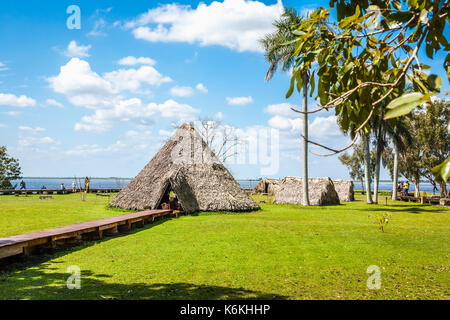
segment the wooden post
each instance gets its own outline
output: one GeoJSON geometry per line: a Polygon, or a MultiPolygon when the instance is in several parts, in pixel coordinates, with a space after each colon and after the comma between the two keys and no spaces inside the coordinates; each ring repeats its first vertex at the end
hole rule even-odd
{"type": "Polygon", "coordinates": [[[423,196],[420,197],[420,202],[421,204],[425,204],[425,197],[423,196]]]}

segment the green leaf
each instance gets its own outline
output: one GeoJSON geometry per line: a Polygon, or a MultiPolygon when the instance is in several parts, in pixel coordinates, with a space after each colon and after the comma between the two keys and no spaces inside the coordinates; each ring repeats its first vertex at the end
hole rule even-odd
{"type": "Polygon", "coordinates": [[[313,93],[315,89],[315,77],[314,75],[315,71],[313,71],[310,78],[310,88],[311,86],[310,97],[314,96],[313,95],[313,93]]]}
{"type": "Polygon", "coordinates": [[[292,34],[299,36],[303,36],[307,34],[306,33],[300,30],[294,30],[293,29],[292,34]]]}
{"type": "Polygon", "coordinates": [[[287,93],[286,94],[286,99],[288,99],[292,94],[294,90],[294,86],[297,74],[295,73],[294,73],[291,78],[290,85],[290,87],[287,93]]]}
{"type": "Polygon", "coordinates": [[[303,81],[303,75],[302,73],[304,72],[298,72],[297,79],[297,91],[300,93],[302,91],[303,81]]]}
{"type": "Polygon", "coordinates": [[[430,94],[424,94],[416,92],[412,93],[405,94],[393,100],[388,104],[387,109],[389,109],[386,114],[384,120],[398,117],[407,114],[422,103],[429,98],[430,94]]]}
{"type": "Polygon", "coordinates": [[[427,80],[430,86],[434,91],[438,91],[442,86],[442,80],[440,77],[440,76],[432,74],[433,75],[428,76],[428,78],[427,80]]]}
{"type": "Polygon", "coordinates": [[[449,180],[450,176],[450,157],[446,157],[448,158],[442,163],[434,167],[432,170],[433,175],[435,176],[438,181],[442,181],[446,182],[449,180]]]}

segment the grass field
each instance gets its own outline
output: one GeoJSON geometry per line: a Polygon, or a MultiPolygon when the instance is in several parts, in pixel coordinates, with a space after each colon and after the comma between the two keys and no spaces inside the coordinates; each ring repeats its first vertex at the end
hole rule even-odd
{"type": "MultiPolygon", "coordinates": [[[[450,299],[450,238],[450,210],[428,205],[388,201],[388,205],[365,205],[360,195],[355,202],[325,207],[307,207],[288,205],[261,204],[262,211],[247,213],[206,213],[162,221],[124,235],[85,244],[0,267],[0,299],[244,299],[249,298],[272,299],[450,299]],[[70,290],[66,288],[67,268],[73,264],[81,268],[81,290],[70,290]],[[369,265],[377,265],[381,270],[381,290],[369,290],[365,284],[369,276],[366,272],[369,265]],[[370,216],[386,212],[392,213],[384,234],[370,216]]],[[[106,200],[90,195],[87,202],[81,202],[78,195],[65,195],[48,201],[38,200],[37,196],[22,197],[0,196],[0,237],[117,215],[124,212],[107,209],[106,200]]],[[[270,202],[269,197],[259,196],[255,199],[270,202]]]]}

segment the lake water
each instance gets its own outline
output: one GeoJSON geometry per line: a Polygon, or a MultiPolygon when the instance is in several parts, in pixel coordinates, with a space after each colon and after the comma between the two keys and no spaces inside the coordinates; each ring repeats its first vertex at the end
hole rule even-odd
{"type": "MultiPolygon", "coordinates": [[[[81,183],[81,186],[84,187],[84,179],[77,180],[73,179],[61,179],[59,178],[43,179],[32,178],[34,179],[24,179],[27,189],[40,189],[43,185],[48,189],[59,189],[63,182],[67,188],[72,188],[72,182],[81,183]]],[[[109,189],[122,188],[128,184],[132,179],[97,179],[93,178],[91,181],[91,188],[102,188],[109,189]]],[[[237,180],[240,185],[245,189],[253,189],[260,180],[237,180]]],[[[420,183],[420,190],[426,192],[433,192],[433,186],[429,183],[420,183]]],[[[379,189],[390,191],[392,188],[392,182],[381,182],[379,189]]],[[[354,190],[361,190],[361,186],[359,182],[354,182],[354,190]]],[[[415,191],[415,186],[411,182],[410,187],[411,192],[415,191]]],[[[20,181],[14,181],[13,184],[17,183],[17,188],[19,188],[20,181]]],[[[450,187],[448,184],[448,190],[450,187]]]]}

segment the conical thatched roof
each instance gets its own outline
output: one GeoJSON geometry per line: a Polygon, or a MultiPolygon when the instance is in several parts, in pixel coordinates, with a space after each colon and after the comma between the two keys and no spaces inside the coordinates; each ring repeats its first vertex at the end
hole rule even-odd
{"type": "Polygon", "coordinates": [[[259,182],[252,191],[252,194],[264,194],[275,195],[279,188],[281,184],[282,180],[280,179],[275,179],[265,178],[260,181],[259,182]]]}
{"type": "Polygon", "coordinates": [[[352,181],[340,180],[333,180],[334,185],[335,189],[338,194],[340,201],[354,201],[354,185],[352,181]]]}
{"type": "Polygon", "coordinates": [[[110,206],[120,207],[126,209],[134,210],[155,209],[159,207],[164,197],[166,197],[169,190],[174,190],[185,212],[190,213],[197,211],[247,211],[260,209],[258,205],[252,200],[218,159],[191,125],[185,122],[142,170],[111,202],[110,206]]]}
{"type": "MultiPolygon", "coordinates": [[[[333,205],[340,204],[339,198],[334,186],[333,181],[329,178],[308,178],[308,183],[309,197],[310,205],[333,205]]],[[[285,177],[282,181],[281,185],[277,193],[275,194],[274,203],[298,204],[302,204],[303,200],[302,192],[302,187],[303,179],[295,177],[285,177]]]]}

